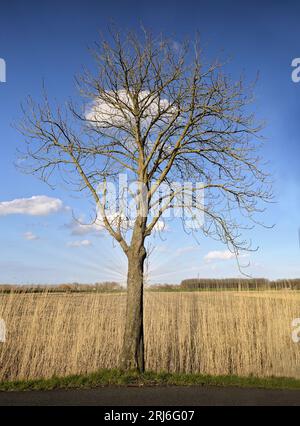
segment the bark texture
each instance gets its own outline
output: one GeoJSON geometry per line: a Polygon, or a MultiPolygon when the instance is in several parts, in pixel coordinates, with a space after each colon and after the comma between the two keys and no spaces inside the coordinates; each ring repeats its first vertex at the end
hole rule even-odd
{"type": "Polygon", "coordinates": [[[144,371],[145,366],[144,353],[144,335],[143,312],[143,286],[144,264],[146,253],[144,246],[142,246],[137,249],[135,247],[129,252],[128,257],[127,295],[125,327],[121,364],[122,369],[127,370],[137,370],[141,372],[144,371]]]}

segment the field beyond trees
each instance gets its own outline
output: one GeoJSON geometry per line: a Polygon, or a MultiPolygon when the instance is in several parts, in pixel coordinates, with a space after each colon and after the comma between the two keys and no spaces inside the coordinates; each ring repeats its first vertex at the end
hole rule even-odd
{"type": "MultiPolygon", "coordinates": [[[[292,319],[300,317],[300,292],[287,290],[243,291],[160,292],[145,292],[145,348],[146,370],[172,372],[265,377],[271,376],[300,378],[300,346],[292,341],[292,319]]],[[[12,293],[0,295],[0,318],[4,318],[7,328],[6,343],[0,343],[0,381],[22,380],[89,373],[102,369],[118,368],[124,327],[126,292],[113,294],[93,293],[12,293]]]]}

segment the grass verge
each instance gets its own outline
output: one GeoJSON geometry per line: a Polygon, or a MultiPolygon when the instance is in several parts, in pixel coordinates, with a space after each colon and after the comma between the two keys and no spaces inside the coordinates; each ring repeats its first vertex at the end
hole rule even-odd
{"type": "Polygon", "coordinates": [[[269,377],[265,378],[230,376],[212,376],[196,374],[168,373],[160,373],[146,372],[142,374],[135,372],[123,372],[119,370],[100,370],[100,371],[84,375],[75,375],[64,377],[54,377],[47,379],[43,379],[23,381],[3,382],[0,383],[0,391],[18,391],[41,390],[93,388],[107,386],[169,386],[173,385],[182,386],[194,386],[192,385],[251,387],[269,389],[296,389],[300,390],[300,380],[282,377],[269,377]]]}

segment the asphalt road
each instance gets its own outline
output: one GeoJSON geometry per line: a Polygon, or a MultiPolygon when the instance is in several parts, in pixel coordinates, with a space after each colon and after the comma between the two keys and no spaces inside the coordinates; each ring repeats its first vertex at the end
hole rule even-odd
{"type": "Polygon", "coordinates": [[[274,390],[252,389],[248,388],[192,386],[186,387],[107,387],[94,389],[72,390],[36,391],[16,392],[0,392],[0,406],[208,406],[237,406],[241,405],[254,406],[262,405],[265,406],[280,406],[289,405],[300,406],[300,391],[286,390],[274,390]]]}

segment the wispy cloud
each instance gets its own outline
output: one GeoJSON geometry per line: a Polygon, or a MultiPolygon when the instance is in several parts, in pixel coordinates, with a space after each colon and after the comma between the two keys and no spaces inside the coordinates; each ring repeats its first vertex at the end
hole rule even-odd
{"type": "Polygon", "coordinates": [[[181,247],[176,250],[176,255],[178,256],[186,253],[190,253],[195,252],[199,250],[199,247],[195,246],[187,246],[185,247],[181,247]]]}
{"type": "Polygon", "coordinates": [[[174,51],[178,53],[179,52],[182,50],[183,46],[181,43],[175,40],[172,43],[172,47],[174,51]]]}
{"type": "Polygon", "coordinates": [[[229,251],[229,250],[226,250],[222,251],[211,251],[207,253],[204,257],[205,262],[210,262],[216,260],[229,260],[235,257],[235,254],[229,251]]]}
{"type": "Polygon", "coordinates": [[[67,228],[71,230],[71,235],[77,236],[81,236],[90,234],[99,235],[100,233],[103,229],[98,223],[82,223],[76,220],[71,221],[73,222],[64,225],[66,229],[67,228]]]}
{"type": "Polygon", "coordinates": [[[159,247],[155,247],[155,251],[159,253],[167,253],[171,250],[166,246],[157,246],[159,247]]]}
{"type": "Polygon", "coordinates": [[[23,236],[25,239],[31,241],[40,239],[39,238],[39,237],[30,231],[29,231],[25,233],[24,232],[23,236]]]}
{"type": "Polygon", "coordinates": [[[77,248],[80,247],[88,247],[92,245],[91,241],[86,239],[84,240],[69,242],[67,243],[67,247],[77,248]]]}
{"type": "Polygon", "coordinates": [[[22,198],[16,199],[9,201],[4,201],[0,202],[0,216],[3,216],[15,214],[21,214],[33,216],[45,216],[50,214],[55,213],[63,209],[63,202],[59,199],[46,196],[33,196],[29,198],[22,198]]]}
{"type": "MultiPolygon", "coordinates": [[[[75,219],[71,222],[64,225],[64,227],[70,229],[72,235],[77,236],[92,235],[97,236],[101,236],[105,235],[106,228],[105,227],[102,218],[98,218],[92,223],[84,223],[84,219],[75,220],[75,219]]],[[[163,220],[159,220],[154,227],[154,232],[166,232],[170,230],[168,226],[163,220]]],[[[124,231],[128,230],[132,228],[134,223],[133,221],[128,221],[122,218],[121,224],[122,228],[124,231]]],[[[116,215],[106,215],[109,222],[113,227],[117,226],[119,216],[115,214],[116,215]]]]}

